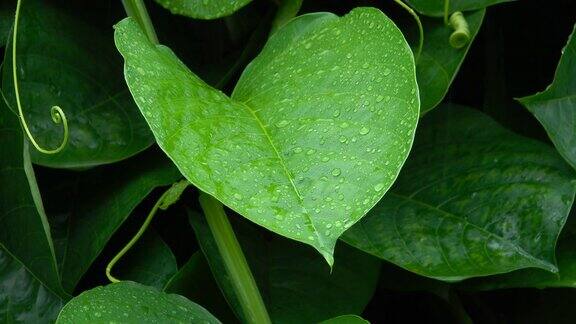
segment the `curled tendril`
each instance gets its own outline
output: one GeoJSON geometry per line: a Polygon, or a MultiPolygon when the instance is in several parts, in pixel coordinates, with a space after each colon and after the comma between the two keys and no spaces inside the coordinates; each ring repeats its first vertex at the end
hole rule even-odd
{"type": "Polygon", "coordinates": [[[450,0],[445,0],[444,4],[444,21],[446,25],[451,26],[455,31],[450,35],[449,40],[450,45],[455,48],[461,48],[467,45],[470,40],[470,35],[469,26],[462,12],[457,11],[450,15],[449,14],[450,0]]]}
{"type": "Polygon", "coordinates": [[[424,36],[423,26],[419,17],[413,9],[400,0],[393,0],[408,12],[414,19],[417,25],[419,34],[419,39],[418,46],[416,52],[414,56],[415,58],[415,62],[417,63],[420,57],[423,48],[424,36]]]}
{"type": "Polygon", "coordinates": [[[68,122],[65,114],[59,106],[52,106],[50,112],[52,120],[55,124],[62,124],[64,133],[63,136],[63,140],[57,148],[53,149],[46,149],[41,147],[34,138],[29,128],[23,113],[19,92],[17,72],[17,41],[18,27],[21,4],[21,0],[18,0],[17,3],[13,30],[12,49],[12,65],[14,89],[19,118],[20,118],[22,126],[29,140],[38,151],[45,154],[54,154],[59,152],[66,146],[69,136],[69,131],[68,122]]]}

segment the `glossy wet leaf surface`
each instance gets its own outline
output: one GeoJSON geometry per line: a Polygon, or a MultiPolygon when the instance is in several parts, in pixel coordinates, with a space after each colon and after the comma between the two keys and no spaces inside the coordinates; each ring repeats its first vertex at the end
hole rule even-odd
{"type": "Polygon", "coordinates": [[[208,0],[210,1],[202,0],[154,0],[159,4],[173,13],[199,19],[214,19],[229,16],[252,1],[253,0],[208,0]]]}
{"type": "MultiPolygon", "coordinates": [[[[113,47],[111,33],[105,33],[43,1],[31,0],[23,2],[19,26],[17,56],[20,93],[24,112],[31,130],[38,142],[48,148],[58,147],[62,140],[62,125],[55,125],[50,116],[50,108],[57,104],[65,111],[70,127],[70,137],[66,148],[58,154],[48,155],[31,150],[33,162],[52,167],[83,167],[119,161],[133,155],[149,146],[153,142],[153,138],[131,97],[122,78],[121,62],[113,47]]],[[[12,64],[11,51],[6,51],[2,80],[3,92],[11,106],[12,111],[16,111],[12,77],[12,64]]]]}
{"type": "Polygon", "coordinates": [[[151,45],[133,20],[127,19],[116,25],[116,44],[125,59],[125,75],[132,94],[154,133],[159,144],[192,183],[252,221],[282,235],[314,246],[331,263],[335,242],[343,231],[361,218],[383,195],[395,179],[410,149],[419,111],[419,102],[412,53],[398,28],[383,14],[376,9],[360,8],[341,18],[328,14],[305,15],[291,22],[273,35],[262,52],[244,71],[231,98],[205,84],[184,66],[167,47],[151,45]]]}
{"type": "Polygon", "coordinates": [[[84,292],[70,301],[64,308],[58,317],[57,323],[62,324],[69,323],[73,324],[90,323],[90,324],[119,322],[126,323],[221,323],[203,308],[181,296],[173,294],[167,294],[150,287],[127,281],[95,288],[84,292]]]}
{"type": "Polygon", "coordinates": [[[102,251],[112,236],[133,211],[156,187],[169,185],[180,179],[181,175],[169,161],[156,155],[144,155],[129,160],[115,166],[111,166],[103,170],[97,170],[86,176],[84,182],[80,186],[79,192],[82,192],[82,197],[78,200],[76,209],[69,220],[64,254],[62,267],[63,285],[68,291],[72,291],[91,264],[102,251]]]}
{"type": "MultiPolygon", "coordinates": [[[[405,0],[413,8],[420,13],[428,16],[443,17],[444,13],[445,0],[405,0]]],[[[514,0],[450,0],[450,7],[449,12],[451,13],[455,11],[466,11],[482,9],[500,3],[516,1],[514,0]]]]}
{"type": "Polygon", "coordinates": [[[2,222],[0,228],[0,245],[14,257],[47,287],[57,294],[62,293],[50,231],[27,148],[18,119],[0,98],[0,145],[1,149],[0,158],[0,218],[2,222]]]}
{"type": "Polygon", "coordinates": [[[552,83],[546,90],[537,94],[518,99],[538,120],[543,125],[552,141],[559,152],[568,162],[572,167],[576,168],[576,55],[576,33],[574,30],[567,44],[564,49],[552,83]]]}
{"type": "Polygon", "coordinates": [[[0,246],[0,317],[4,323],[15,323],[19,322],[32,323],[47,323],[55,320],[63,304],[63,300],[48,289],[29,272],[24,265],[15,259],[0,246]]]}
{"type": "Polygon", "coordinates": [[[395,186],[367,216],[343,236],[345,241],[365,251],[378,256],[416,273],[445,280],[458,280],[470,277],[491,275],[528,267],[535,267],[556,272],[554,253],[557,238],[567,218],[575,194],[574,173],[555,151],[543,143],[519,136],[503,128],[488,117],[474,110],[459,106],[441,107],[424,118],[411,156],[395,186]]]}
{"type": "MultiPolygon", "coordinates": [[[[234,229],[256,280],[270,316],[273,323],[314,323],[343,314],[360,314],[371,298],[377,283],[380,265],[377,259],[342,243],[337,246],[335,256],[336,262],[331,272],[328,265],[310,248],[285,239],[278,236],[270,237],[250,224],[233,222],[234,229]]],[[[217,250],[216,244],[202,215],[191,213],[190,218],[203,252],[208,261],[218,283],[232,308],[240,318],[244,318],[240,309],[238,300],[217,250]]]]}
{"type": "Polygon", "coordinates": [[[437,106],[443,99],[457,74],[462,63],[466,57],[468,51],[481,27],[486,10],[479,10],[479,11],[468,13],[466,18],[469,25],[470,35],[470,41],[465,47],[458,49],[454,48],[449,45],[448,41],[453,29],[447,26],[440,19],[421,17],[424,30],[424,46],[416,68],[418,84],[420,92],[421,106],[421,115],[437,106]]]}

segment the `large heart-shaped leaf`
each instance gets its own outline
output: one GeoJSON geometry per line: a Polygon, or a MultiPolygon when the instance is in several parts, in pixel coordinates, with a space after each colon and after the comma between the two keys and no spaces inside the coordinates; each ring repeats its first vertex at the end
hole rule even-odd
{"type": "Polygon", "coordinates": [[[0,317],[4,323],[44,323],[53,322],[56,318],[63,304],[62,299],[47,288],[27,270],[26,266],[19,262],[0,246],[0,317]]]}
{"type": "Polygon", "coordinates": [[[208,1],[204,0],[154,0],[159,4],[173,13],[199,19],[214,19],[229,16],[252,1],[253,0],[212,0],[208,1]]]}
{"type": "Polygon", "coordinates": [[[467,108],[449,106],[439,109],[423,119],[412,154],[395,186],[371,212],[368,216],[344,235],[345,241],[361,249],[419,274],[445,280],[457,280],[469,277],[490,275],[528,267],[535,267],[556,272],[554,250],[558,236],[567,218],[575,193],[574,173],[553,149],[542,143],[518,136],[506,130],[481,113],[467,108]]]}
{"type": "Polygon", "coordinates": [[[518,99],[539,121],[543,125],[552,141],[559,152],[568,162],[572,167],[576,168],[576,60],[576,26],[565,48],[563,49],[561,58],[552,84],[544,91],[527,97],[518,99]]]}
{"type": "Polygon", "coordinates": [[[155,289],[132,282],[125,281],[95,288],[84,292],[70,301],[62,310],[56,323],[62,324],[71,323],[71,324],[120,323],[221,323],[203,308],[181,296],[173,294],[166,294],[155,289]]]}
{"type": "Polygon", "coordinates": [[[499,3],[515,1],[515,0],[405,0],[408,4],[420,13],[429,16],[440,17],[444,15],[445,2],[450,1],[449,12],[476,10],[482,9],[499,3]]]}
{"type": "Polygon", "coordinates": [[[448,41],[453,30],[444,24],[442,20],[433,18],[422,18],[424,33],[424,44],[421,55],[417,63],[416,69],[421,101],[421,115],[437,106],[442,100],[446,94],[460,67],[466,56],[468,51],[482,24],[485,10],[481,10],[471,13],[466,17],[469,25],[470,35],[470,40],[465,47],[457,49],[450,46],[448,41]]]}
{"type": "Polygon", "coordinates": [[[50,231],[27,148],[27,144],[24,140],[18,119],[9,109],[0,98],[0,146],[2,150],[0,158],[0,245],[7,251],[35,277],[55,293],[62,295],[63,291],[60,284],[53,245],[50,231]]]}
{"type": "MultiPolygon", "coordinates": [[[[44,1],[30,0],[22,4],[17,43],[17,58],[20,92],[24,113],[34,137],[43,147],[56,148],[62,142],[62,125],[54,124],[50,116],[50,106],[59,105],[65,111],[70,127],[70,138],[64,150],[57,154],[49,155],[43,154],[32,148],[31,154],[34,163],[54,167],[83,167],[118,161],[133,155],[147,147],[153,142],[153,138],[123,82],[121,64],[110,37],[104,37],[103,33],[82,21],[59,10],[44,1]]],[[[13,111],[16,111],[12,74],[12,60],[11,51],[6,51],[3,72],[3,91],[13,111]]]]}
{"type": "MultiPolygon", "coordinates": [[[[310,248],[276,236],[270,238],[257,228],[247,223],[233,222],[235,231],[255,278],[273,323],[316,323],[332,317],[344,314],[361,314],[373,295],[377,283],[380,265],[377,259],[344,244],[339,245],[335,255],[338,261],[331,270],[310,248]]],[[[203,252],[210,265],[212,271],[228,302],[240,319],[246,318],[239,305],[238,298],[231,282],[205,218],[192,212],[190,219],[203,252]]],[[[196,278],[195,281],[205,281],[206,279],[196,278]]]]}
{"type": "Polygon", "coordinates": [[[132,94],[154,133],[159,144],[189,181],[252,221],[284,236],[312,245],[331,263],[335,242],[343,231],[361,218],[383,195],[394,181],[410,149],[418,116],[419,101],[412,54],[402,34],[389,18],[376,9],[358,8],[342,18],[329,14],[306,15],[292,21],[272,36],[262,52],[244,71],[231,98],[207,85],[186,68],[168,48],[151,44],[133,20],[127,19],[116,25],[116,44],[125,59],[125,76],[132,94]]]}
{"type": "Polygon", "coordinates": [[[168,185],[178,180],[181,176],[176,168],[168,160],[157,155],[144,155],[101,170],[96,170],[83,176],[84,180],[79,189],[82,194],[78,197],[77,206],[74,212],[68,221],[64,247],[65,251],[62,263],[62,282],[66,290],[72,291],[85,272],[100,253],[112,236],[141,201],[156,187],[168,185]]]}

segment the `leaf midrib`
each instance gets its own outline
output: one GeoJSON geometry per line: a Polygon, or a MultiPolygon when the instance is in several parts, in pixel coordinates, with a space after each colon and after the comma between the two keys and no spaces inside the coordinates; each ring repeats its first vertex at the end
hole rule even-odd
{"type": "Polygon", "coordinates": [[[435,211],[445,216],[450,218],[455,219],[468,225],[478,230],[486,235],[494,237],[499,239],[509,244],[514,247],[516,251],[522,256],[549,270],[552,269],[556,269],[557,267],[549,262],[541,260],[526,251],[521,247],[515,243],[498,235],[494,233],[490,232],[484,228],[479,226],[478,225],[460,217],[457,215],[444,210],[435,206],[431,205],[426,202],[407,196],[390,191],[388,194],[395,196],[401,199],[406,200],[413,203],[428,209],[435,211]]]}
{"type": "Polygon", "coordinates": [[[312,228],[314,234],[318,239],[321,246],[325,247],[324,241],[319,234],[319,232],[314,224],[313,220],[310,216],[308,211],[304,204],[303,198],[300,193],[295,183],[293,178],[290,174],[283,157],[278,150],[273,140],[268,132],[266,127],[255,111],[247,104],[243,102],[235,101],[243,107],[245,107],[257,123],[264,135],[268,141],[281,165],[285,174],[289,181],[296,195],[301,206],[304,210],[304,214],[312,228]]]}

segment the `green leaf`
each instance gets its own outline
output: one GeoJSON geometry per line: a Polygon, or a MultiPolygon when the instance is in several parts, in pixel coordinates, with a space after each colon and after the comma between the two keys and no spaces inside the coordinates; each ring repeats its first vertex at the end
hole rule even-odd
{"type": "Polygon", "coordinates": [[[470,33],[470,40],[465,47],[458,49],[454,48],[449,44],[448,40],[453,30],[444,24],[442,20],[431,18],[422,18],[424,33],[424,46],[416,68],[418,84],[419,85],[421,102],[421,115],[437,106],[445,96],[482,24],[485,10],[480,10],[467,15],[470,33]]]}
{"type": "Polygon", "coordinates": [[[133,20],[125,19],[116,26],[116,44],[125,59],[125,76],[134,97],[154,133],[159,144],[189,181],[250,220],[286,237],[312,245],[331,263],[335,242],[343,231],[361,218],[383,195],[394,181],[410,149],[419,112],[419,103],[412,53],[400,31],[384,14],[374,8],[359,8],[340,18],[331,14],[310,14],[293,20],[274,34],[261,53],[244,71],[231,98],[207,85],[186,68],[167,47],[151,45],[133,20]]]}
{"type": "Polygon", "coordinates": [[[27,148],[27,144],[23,139],[21,127],[17,117],[9,109],[0,98],[0,146],[2,150],[0,156],[0,195],[0,246],[6,250],[20,263],[29,270],[31,274],[55,293],[64,295],[60,284],[51,234],[45,213],[27,148]]]}
{"type": "MultiPolygon", "coordinates": [[[[428,16],[443,17],[444,13],[445,0],[405,0],[413,8],[420,13],[428,16]]],[[[514,0],[450,0],[450,5],[449,12],[451,13],[457,11],[466,11],[483,9],[490,6],[500,3],[516,1],[514,0]]]]}
{"type": "Polygon", "coordinates": [[[160,236],[152,230],[148,230],[147,232],[134,246],[118,263],[114,270],[116,276],[122,280],[128,280],[136,282],[159,289],[162,289],[173,276],[177,273],[178,269],[176,259],[172,252],[160,236]]]}
{"type": "MultiPolygon", "coordinates": [[[[44,1],[30,0],[22,4],[17,44],[18,77],[23,111],[34,137],[45,148],[57,148],[63,138],[62,124],[53,124],[50,114],[50,107],[57,104],[65,111],[70,129],[70,138],[64,150],[58,154],[48,155],[40,153],[31,147],[32,159],[34,163],[52,167],[79,168],[118,161],[140,152],[153,142],[153,138],[123,82],[121,64],[118,56],[115,52],[111,38],[76,17],[68,15],[44,1]]],[[[11,51],[6,51],[3,73],[3,91],[13,111],[16,111],[12,74],[12,60],[11,51]]]]}
{"type": "Polygon", "coordinates": [[[182,176],[171,163],[165,159],[156,155],[144,155],[101,170],[95,170],[91,173],[84,176],[84,183],[80,184],[79,190],[82,194],[78,198],[76,210],[68,222],[68,234],[65,253],[62,268],[62,282],[66,290],[72,291],[85,272],[100,253],[116,231],[146,196],[156,187],[168,185],[178,180],[182,176]]]}
{"type": "Polygon", "coordinates": [[[559,152],[568,162],[574,168],[576,168],[576,123],[576,79],[574,76],[576,72],[576,25],[575,29],[571,35],[567,44],[564,49],[552,83],[545,91],[526,97],[518,99],[539,121],[543,125],[552,141],[559,152]]]}
{"type": "Polygon", "coordinates": [[[3,1],[0,5],[0,49],[5,46],[7,42],[10,35],[10,32],[12,25],[14,10],[14,6],[7,1],[3,1]]]}
{"type": "Polygon", "coordinates": [[[91,324],[120,322],[125,323],[221,323],[203,308],[181,296],[173,294],[166,294],[155,289],[132,282],[127,281],[94,288],[84,292],[70,301],[62,310],[56,323],[63,324],[69,323],[74,324],[87,323],[91,324]]]}
{"type": "MultiPolygon", "coordinates": [[[[270,238],[257,228],[246,223],[233,222],[235,231],[256,280],[270,316],[274,323],[312,323],[343,314],[360,314],[371,299],[377,283],[380,265],[378,260],[344,244],[339,245],[335,255],[337,261],[332,271],[312,249],[289,240],[276,236],[270,238]]],[[[190,220],[202,249],[215,277],[227,300],[240,319],[244,318],[235,293],[220,257],[214,240],[204,217],[191,212],[190,220]]]]}
{"type": "Polygon", "coordinates": [[[31,323],[46,323],[54,321],[63,305],[62,299],[53,293],[31,274],[23,264],[19,262],[0,246],[0,316],[4,323],[14,323],[18,322],[31,323]]]}
{"type": "Polygon", "coordinates": [[[370,322],[358,316],[354,315],[344,315],[340,316],[323,321],[319,324],[369,324],[370,322]]]}
{"type": "Polygon", "coordinates": [[[574,173],[553,149],[542,143],[516,135],[508,131],[486,116],[476,111],[461,106],[447,106],[424,117],[412,154],[395,186],[363,220],[344,235],[345,241],[367,252],[392,262],[406,269],[422,275],[444,280],[459,280],[470,277],[491,275],[528,267],[535,267],[556,272],[554,253],[557,238],[565,222],[574,198],[575,190],[574,173]]]}
{"type": "Polygon", "coordinates": [[[556,257],[558,261],[558,273],[554,274],[538,269],[524,269],[501,275],[482,278],[476,278],[462,282],[458,287],[468,290],[487,290],[517,288],[556,288],[563,287],[576,288],[576,224],[573,212],[569,218],[568,223],[565,225],[556,250],[556,257]]]}
{"type": "Polygon", "coordinates": [[[208,1],[204,0],[154,0],[159,4],[174,14],[182,15],[198,19],[214,19],[228,16],[250,3],[253,0],[212,0],[208,1]]]}

